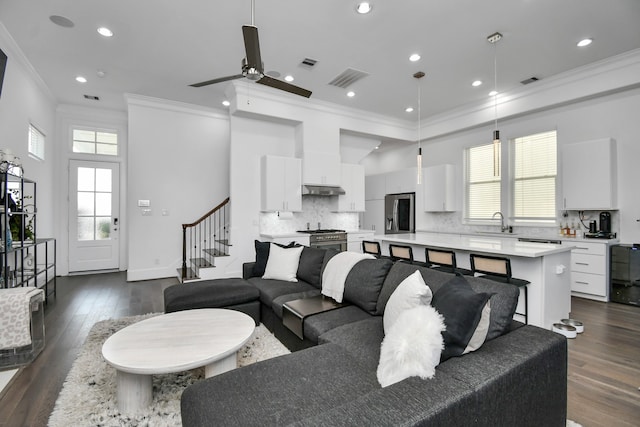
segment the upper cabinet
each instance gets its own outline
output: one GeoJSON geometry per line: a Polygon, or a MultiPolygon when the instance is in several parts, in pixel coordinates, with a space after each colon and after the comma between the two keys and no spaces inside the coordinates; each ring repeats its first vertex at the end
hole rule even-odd
{"type": "Polygon", "coordinates": [[[303,162],[303,180],[304,184],[321,185],[340,186],[341,182],[341,170],[340,155],[321,151],[304,151],[303,162]]]}
{"type": "Polygon", "coordinates": [[[455,211],[455,169],[454,165],[446,164],[423,168],[423,180],[424,212],[448,212],[455,211]]]}
{"type": "Polygon", "coordinates": [[[616,145],[615,140],[608,138],[579,143],[564,145],[561,150],[562,193],[563,197],[561,208],[565,210],[586,210],[617,209],[617,190],[616,145]]]}
{"type": "Polygon", "coordinates": [[[302,211],[302,187],[301,176],[302,164],[301,159],[276,156],[263,156],[261,160],[261,211],[302,211]]]}
{"type": "Polygon", "coordinates": [[[386,194],[413,192],[416,192],[417,180],[417,176],[415,167],[407,169],[391,172],[386,174],[386,194]]]}
{"type": "Polygon", "coordinates": [[[333,210],[340,212],[365,212],[365,186],[364,167],[360,165],[350,164],[341,164],[341,187],[345,190],[345,194],[338,196],[333,210]]]}
{"type": "Polygon", "coordinates": [[[375,175],[367,175],[365,178],[365,200],[384,200],[386,192],[385,183],[386,179],[385,174],[377,174],[375,175]]]}

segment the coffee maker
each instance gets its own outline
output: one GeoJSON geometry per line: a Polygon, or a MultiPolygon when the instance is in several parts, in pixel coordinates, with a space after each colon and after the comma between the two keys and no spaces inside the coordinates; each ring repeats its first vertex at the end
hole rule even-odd
{"type": "Polygon", "coordinates": [[[603,233],[611,233],[611,216],[610,212],[600,212],[599,218],[600,232],[603,233]]]}
{"type": "Polygon", "coordinates": [[[611,212],[604,211],[599,214],[599,230],[596,230],[596,221],[591,221],[589,224],[589,232],[585,233],[584,237],[588,238],[611,239],[616,238],[616,233],[612,233],[611,216],[611,212]]]}

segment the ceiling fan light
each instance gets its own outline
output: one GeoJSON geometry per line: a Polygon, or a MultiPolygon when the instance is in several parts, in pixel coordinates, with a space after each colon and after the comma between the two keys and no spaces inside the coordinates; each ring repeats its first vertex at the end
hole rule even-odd
{"type": "Polygon", "coordinates": [[[372,9],[372,5],[368,2],[361,2],[356,5],[356,11],[360,14],[365,14],[369,13],[372,9]]]}

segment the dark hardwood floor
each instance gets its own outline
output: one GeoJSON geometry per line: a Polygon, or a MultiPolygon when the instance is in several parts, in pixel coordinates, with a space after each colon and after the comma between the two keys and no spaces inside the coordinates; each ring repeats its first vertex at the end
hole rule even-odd
{"type": "MultiPolygon", "coordinates": [[[[176,278],[127,283],[125,272],[95,275],[58,278],[58,295],[50,299],[45,311],[46,347],[34,362],[20,371],[0,397],[0,427],[46,426],[48,418],[64,380],[92,325],[99,320],[163,311],[162,290],[177,282],[176,278]]],[[[640,426],[640,308],[612,303],[604,303],[572,298],[572,317],[585,323],[585,332],[569,342],[568,417],[586,427],[597,426],[640,426]]]]}

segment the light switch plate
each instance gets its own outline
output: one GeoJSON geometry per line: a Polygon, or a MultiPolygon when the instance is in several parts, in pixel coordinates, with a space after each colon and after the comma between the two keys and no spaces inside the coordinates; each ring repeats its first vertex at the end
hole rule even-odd
{"type": "Polygon", "coordinates": [[[152,210],[147,208],[148,209],[143,209],[141,210],[142,216],[152,216],[152,210]]]}
{"type": "Polygon", "coordinates": [[[138,200],[138,207],[149,207],[150,205],[150,200],[138,200]]]}

